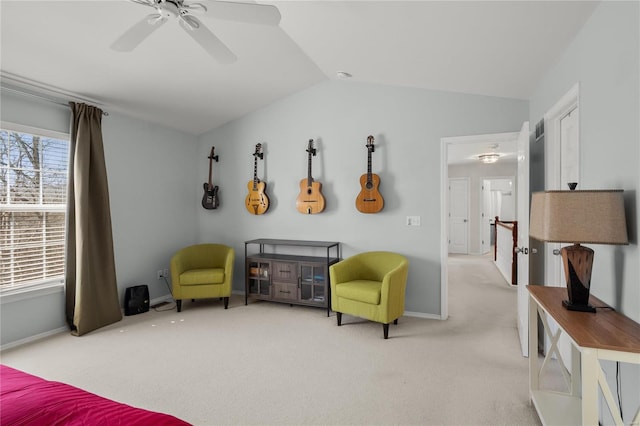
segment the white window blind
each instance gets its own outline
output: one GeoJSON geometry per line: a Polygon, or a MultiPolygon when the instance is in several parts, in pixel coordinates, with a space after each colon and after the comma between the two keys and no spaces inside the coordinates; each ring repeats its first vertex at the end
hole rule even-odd
{"type": "Polygon", "coordinates": [[[62,278],[64,274],[67,174],[69,141],[18,131],[0,129],[0,289],[14,288],[62,278]]]}

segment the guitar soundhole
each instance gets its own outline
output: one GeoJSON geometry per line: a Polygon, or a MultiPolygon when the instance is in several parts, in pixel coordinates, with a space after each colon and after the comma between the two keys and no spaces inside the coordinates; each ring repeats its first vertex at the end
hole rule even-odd
{"type": "Polygon", "coordinates": [[[365,185],[368,190],[371,190],[373,187],[373,183],[371,182],[367,182],[366,185],[365,185]]]}
{"type": "Polygon", "coordinates": [[[312,189],[310,188],[307,189],[307,194],[310,195],[312,194],[312,189]]]}

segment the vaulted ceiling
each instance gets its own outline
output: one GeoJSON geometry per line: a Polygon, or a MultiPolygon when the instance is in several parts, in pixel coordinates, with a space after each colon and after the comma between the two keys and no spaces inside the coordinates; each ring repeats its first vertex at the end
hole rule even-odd
{"type": "MultiPolygon", "coordinates": [[[[232,64],[219,64],[199,46],[174,22],[169,21],[129,53],[116,52],[109,47],[120,35],[150,12],[145,6],[124,0],[94,1],[61,1],[1,0],[0,5],[1,24],[0,65],[4,84],[26,82],[80,95],[95,101],[106,109],[121,112],[197,135],[322,81],[337,79],[336,71],[347,71],[353,81],[513,98],[528,99],[543,74],[557,59],[593,11],[598,2],[570,1],[289,1],[259,2],[277,6],[281,15],[280,25],[273,27],[234,22],[206,16],[200,18],[239,58],[232,64]]],[[[198,0],[205,5],[217,0],[198,0]]]]}

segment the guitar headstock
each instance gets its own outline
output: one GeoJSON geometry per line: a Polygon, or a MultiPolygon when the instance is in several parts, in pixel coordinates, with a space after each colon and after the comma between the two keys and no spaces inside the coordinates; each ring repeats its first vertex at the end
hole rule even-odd
{"type": "Polygon", "coordinates": [[[211,160],[216,160],[214,161],[218,162],[218,155],[214,155],[214,151],[215,147],[213,146],[212,145],[210,154],[208,158],[211,160]]]}
{"type": "Polygon", "coordinates": [[[374,137],[370,135],[370,136],[367,137],[367,142],[366,146],[369,152],[375,152],[374,139],[374,137]]]}
{"type": "Polygon", "coordinates": [[[263,159],[263,155],[265,155],[261,152],[262,146],[262,144],[261,143],[257,143],[255,147],[255,152],[254,150],[253,156],[257,158],[263,159]]]}
{"type": "Polygon", "coordinates": [[[316,149],[314,148],[313,141],[314,143],[313,139],[309,139],[308,146],[307,150],[305,151],[314,156],[316,155],[316,149]]]}

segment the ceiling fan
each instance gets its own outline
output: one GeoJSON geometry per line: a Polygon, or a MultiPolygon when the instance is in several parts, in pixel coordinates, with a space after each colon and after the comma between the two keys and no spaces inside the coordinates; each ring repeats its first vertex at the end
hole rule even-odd
{"type": "Polygon", "coordinates": [[[249,23],[275,26],[279,24],[281,16],[277,8],[271,5],[217,0],[204,0],[204,3],[190,2],[183,0],[129,0],[135,3],[154,8],[156,12],[147,16],[133,26],[118,38],[111,46],[114,51],[129,52],[135,49],[138,45],[166,22],[172,16],[178,19],[180,26],[208,53],[220,63],[232,63],[237,59],[236,55],[196,17],[192,13],[201,13],[220,19],[249,23]]]}

